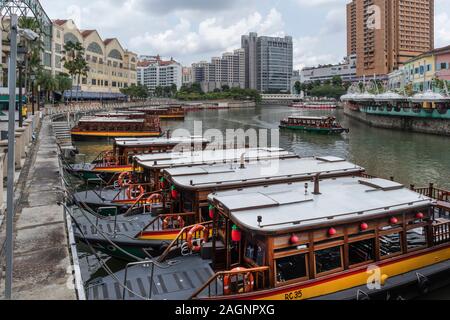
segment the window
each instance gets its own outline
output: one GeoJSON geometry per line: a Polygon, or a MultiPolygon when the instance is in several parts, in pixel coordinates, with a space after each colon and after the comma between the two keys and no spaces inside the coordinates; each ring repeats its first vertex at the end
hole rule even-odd
{"type": "Polygon", "coordinates": [[[418,227],[420,228],[411,229],[407,231],[407,249],[409,250],[413,250],[425,247],[427,244],[426,228],[424,227],[418,227]]]}
{"type": "Polygon", "coordinates": [[[257,264],[257,265],[262,266],[264,265],[265,251],[265,247],[264,249],[263,243],[256,241],[255,239],[247,238],[246,246],[245,251],[245,258],[251,260],[257,264]]]}
{"type": "Polygon", "coordinates": [[[277,282],[285,282],[291,280],[302,278],[306,277],[308,275],[307,270],[307,261],[306,254],[298,254],[300,255],[291,256],[279,259],[276,260],[277,274],[277,282]]]}
{"type": "Polygon", "coordinates": [[[349,264],[354,265],[375,260],[375,238],[355,242],[349,244],[349,264]]]}
{"type": "Polygon", "coordinates": [[[315,252],[315,259],[316,273],[318,274],[334,270],[342,267],[342,247],[338,246],[321,250],[315,252]]]}
{"type": "Polygon", "coordinates": [[[385,235],[379,237],[380,245],[380,254],[382,257],[386,257],[398,254],[402,252],[401,243],[401,238],[400,233],[395,233],[391,234],[385,235]]]}

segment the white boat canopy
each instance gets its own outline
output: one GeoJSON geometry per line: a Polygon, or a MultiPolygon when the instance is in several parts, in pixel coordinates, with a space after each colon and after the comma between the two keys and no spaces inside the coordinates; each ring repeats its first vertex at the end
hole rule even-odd
{"type": "Polygon", "coordinates": [[[388,91],[381,94],[376,95],[374,99],[378,102],[393,101],[406,101],[408,98],[397,93],[390,91],[388,91]]]}
{"type": "Polygon", "coordinates": [[[420,93],[416,94],[410,98],[411,102],[417,103],[428,102],[448,102],[450,101],[450,97],[442,95],[442,94],[434,92],[432,90],[428,90],[424,93],[420,93]]]}

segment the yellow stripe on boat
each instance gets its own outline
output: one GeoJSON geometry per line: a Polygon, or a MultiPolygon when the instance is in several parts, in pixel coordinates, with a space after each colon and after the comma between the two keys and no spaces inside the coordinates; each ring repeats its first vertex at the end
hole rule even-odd
{"type": "Polygon", "coordinates": [[[157,137],[161,136],[161,132],[119,132],[121,131],[113,132],[91,132],[87,131],[81,132],[73,132],[72,130],[71,134],[73,135],[80,136],[90,136],[111,137],[157,137]]]}
{"type": "MultiPolygon", "coordinates": [[[[280,288],[279,292],[264,292],[245,295],[243,299],[266,300],[300,300],[309,299],[325,295],[334,293],[366,284],[371,274],[367,272],[367,268],[354,273],[349,273],[326,279],[312,282],[311,284],[305,284],[284,289],[280,288]]],[[[389,282],[389,277],[393,277],[415,270],[436,264],[450,259],[450,247],[427,253],[419,254],[412,257],[401,258],[397,261],[383,263],[379,263],[380,271],[380,275],[387,275],[389,282]]]]}

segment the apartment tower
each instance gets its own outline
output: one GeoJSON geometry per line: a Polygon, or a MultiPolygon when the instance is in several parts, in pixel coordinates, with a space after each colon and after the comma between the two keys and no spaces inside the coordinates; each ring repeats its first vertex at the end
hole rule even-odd
{"type": "Polygon", "coordinates": [[[370,75],[385,75],[397,69],[410,59],[434,48],[434,0],[353,0],[347,6],[347,47],[348,55],[357,54],[357,76],[370,75]]]}

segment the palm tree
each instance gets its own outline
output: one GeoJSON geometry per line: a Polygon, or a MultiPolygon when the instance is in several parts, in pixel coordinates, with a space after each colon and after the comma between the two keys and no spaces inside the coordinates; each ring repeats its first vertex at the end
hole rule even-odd
{"type": "Polygon", "coordinates": [[[50,101],[50,93],[56,89],[57,87],[57,83],[55,79],[51,74],[50,72],[46,71],[42,71],[38,74],[37,79],[37,83],[41,86],[42,90],[44,90],[47,102],[50,101]]]}
{"type": "Polygon", "coordinates": [[[72,80],[67,74],[63,73],[60,73],[62,74],[58,74],[55,78],[56,84],[56,89],[60,91],[62,99],[64,99],[64,92],[72,88],[73,84],[72,80]]]}
{"type": "Polygon", "coordinates": [[[61,58],[64,63],[64,67],[69,73],[73,77],[71,78],[75,80],[78,75],[77,82],[77,101],[78,99],[78,94],[79,88],[81,81],[81,76],[87,76],[87,73],[89,70],[88,64],[84,56],[85,50],[80,42],[74,43],[70,41],[64,45],[64,49],[65,57],[61,58]]]}

